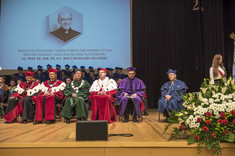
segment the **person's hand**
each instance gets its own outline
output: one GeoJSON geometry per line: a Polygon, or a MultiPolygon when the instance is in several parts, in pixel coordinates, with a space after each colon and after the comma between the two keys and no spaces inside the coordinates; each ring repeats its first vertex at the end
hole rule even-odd
{"type": "Polygon", "coordinates": [[[76,98],[78,96],[76,94],[72,94],[72,97],[76,98]]]}
{"type": "Polygon", "coordinates": [[[128,95],[128,93],[125,93],[124,96],[127,97],[128,95]]]}
{"type": "Polygon", "coordinates": [[[53,95],[55,94],[51,91],[47,92],[49,93],[48,96],[53,95]]]}
{"type": "Polygon", "coordinates": [[[169,95],[165,95],[166,100],[169,101],[171,101],[169,100],[173,97],[169,95]]]}
{"type": "Polygon", "coordinates": [[[167,101],[169,101],[168,96],[170,95],[165,95],[166,102],[167,101]]]}
{"type": "Polygon", "coordinates": [[[96,94],[98,95],[102,95],[102,91],[100,91],[96,94]]]}
{"type": "Polygon", "coordinates": [[[138,95],[136,94],[135,93],[131,95],[131,98],[134,98],[138,95]]]}
{"type": "Polygon", "coordinates": [[[100,91],[100,95],[105,95],[106,93],[104,91],[100,91]]]}
{"type": "Polygon", "coordinates": [[[45,92],[44,95],[45,96],[49,96],[51,94],[49,92],[45,92]]]}

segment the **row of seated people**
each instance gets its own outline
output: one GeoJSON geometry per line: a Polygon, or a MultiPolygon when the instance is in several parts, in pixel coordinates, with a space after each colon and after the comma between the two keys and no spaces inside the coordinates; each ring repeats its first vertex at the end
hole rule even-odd
{"type": "Polygon", "coordinates": [[[142,101],[145,96],[145,90],[146,88],[142,80],[135,77],[135,67],[128,67],[128,77],[122,79],[118,85],[116,83],[113,79],[107,77],[107,69],[100,68],[99,73],[99,79],[95,80],[91,85],[85,80],[82,77],[82,70],[75,70],[74,79],[67,85],[62,81],[57,79],[57,69],[49,69],[49,79],[40,84],[35,81],[33,77],[35,73],[31,71],[25,72],[26,80],[17,85],[8,101],[8,106],[4,115],[5,123],[10,123],[17,122],[17,117],[22,113],[22,119],[21,123],[25,123],[32,121],[36,124],[40,124],[45,120],[47,124],[54,123],[56,118],[56,104],[63,101],[64,105],[61,114],[65,119],[65,123],[70,123],[74,109],[77,120],[87,120],[88,112],[88,107],[87,102],[90,98],[92,114],[91,120],[107,120],[109,123],[116,122],[116,111],[113,104],[118,97],[120,105],[120,111],[119,113],[120,117],[124,117],[124,122],[129,122],[129,114],[132,113],[134,122],[138,122],[137,118],[141,118],[141,110],[145,109],[142,101]]]}
{"type": "MultiPolygon", "coordinates": [[[[169,112],[174,111],[178,111],[183,108],[182,107],[183,100],[182,99],[181,94],[186,94],[187,88],[186,84],[182,81],[178,80],[176,77],[176,70],[169,69],[167,73],[168,77],[169,77],[169,81],[164,84],[161,88],[161,92],[162,96],[160,98],[158,102],[158,111],[163,114],[166,118],[165,122],[169,116],[169,112]]],[[[4,91],[4,94],[8,94],[7,89],[6,91],[7,86],[3,83],[4,81],[3,77],[0,77],[0,85],[1,89],[0,92],[0,96],[4,91]]],[[[15,87],[14,85],[14,81],[11,81],[10,93],[10,97],[15,87]]],[[[127,119],[126,117],[124,121],[128,121],[128,117],[127,119]]],[[[3,98],[3,99],[5,102],[7,98],[3,98]]],[[[120,82],[120,78],[117,82],[118,83],[120,82]]],[[[131,75],[128,74],[129,79],[131,75]]],[[[145,100],[146,102],[146,98],[141,98],[145,100]]],[[[145,107],[147,107],[146,104],[145,107]]],[[[0,98],[1,100],[1,95],[0,98]]]]}
{"type": "MultiPolygon", "coordinates": [[[[62,70],[60,65],[57,64],[56,66],[57,72],[57,79],[66,82],[66,80],[72,79],[75,72],[78,69],[76,65],[72,66],[72,70],[70,70],[70,66],[67,64],[65,65],[65,69],[62,70]]],[[[93,67],[91,66],[88,67],[89,71],[88,73],[85,69],[85,66],[81,66],[80,68],[82,73],[82,77],[83,79],[88,81],[91,85],[99,76],[99,74],[98,73],[100,68],[97,69],[97,73],[95,73],[95,71],[93,67]]],[[[43,70],[43,67],[40,65],[38,65],[34,77],[36,79],[40,82],[45,82],[43,81],[49,80],[49,72],[48,72],[52,67],[49,63],[47,66],[47,70],[43,70]]],[[[123,73],[122,72],[122,68],[120,67],[116,67],[115,70],[116,70],[114,74],[112,68],[106,68],[108,72],[107,73],[107,77],[111,78],[115,80],[122,79],[128,76],[123,73]]],[[[25,81],[25,76],[23,72],[23,68],[19,66],[17,69],[19,71],[13,75],[13,79],[16,81],[20,79],[23,81],[25,81]]],[[[28,67],[28,71],[33,71],[33,69],[32,67],[28,67]]]]}

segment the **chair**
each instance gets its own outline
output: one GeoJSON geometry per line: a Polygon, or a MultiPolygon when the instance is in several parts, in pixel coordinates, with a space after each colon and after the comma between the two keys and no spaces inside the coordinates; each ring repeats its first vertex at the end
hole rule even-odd
{"type": "Polygon", "coordinates": [[[116,112],[116,116],[118,111],[119,118],[119,122],[120,120],[120,114],[119,116],[120,109],[120,105],[119,101],[116,101],[114,104],[114,105],[116,112]]]}
{"type": "Polygon", "coordinates": [[[61,103],[57,103],[56,106],[56,112],[58,117],[59,115],[59,121],[61,121],[61,115],[60,115],[63,108],[63,104],[61,103]]]}
{"type": "Polygon", "coordinates": [[[146,117],[149,113],[148,112],[148,101],[147,96],[147,92],[145,89],[144,93],[143,98],[141,98],[145,108],[143,111],[145,116],[146,114],[146,117]]]}
{"type": "Polygon", "coordinates": [[[1,113],[2,119],[5,114],[5,109],[7,106],[7,104],[2,102],[0,104],[1,113]]]}
{"type": "Polygon", "coordinates": [[[5,113],[5,108],[6,110],[9,95],[9,91],[7,90],[5,90],[1,88],[0,91],[0,102],[1,116],[3,117],[5,113]]]}
{"type": "MultiPolygon", "coordinates": [[[[142,104],[143,106],[144,104],[145,108],[142,112],[141,110],[141,115],[143,111],[144,112],[143,116],[144,115],[148,116],[148,110],[147,112],[148,107],[148,103],[146,93],[145,91],[145,95],[144,95],[142,99],[141,97],[142,104]]],[[[119,107],[120,109],[120,105],[119,101],[116,101],[114,104],[116,110],[116,107],[119,107]]],[[[130,112],[131,117],[133,118],[133,112],[130,112]]],[[[141,116],[140,120],[143,121],[143,117],[141,116]]],[[[119,113],[119,120],[120,122],[120,118],[121,118],[119,113]]],[[[140,106],[140,111],[141,109],[141,104],[140,106]]]]}
{"type": "Polygon", "coordinates": [[[158,112],[159,113],[158,116],[159,114],[158,118],[158,122],[160,122],[160,114],[162,113],[158,112]]]}

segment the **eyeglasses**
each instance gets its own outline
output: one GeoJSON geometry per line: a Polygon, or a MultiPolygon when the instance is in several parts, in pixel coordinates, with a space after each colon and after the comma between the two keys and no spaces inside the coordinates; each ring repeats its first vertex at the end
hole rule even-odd
{"type": "Polygon", "coordinates": [[[72,21],[72,18],[60,18],[61,21],[66,21],[64,20],[71,21],[72,21]]]}

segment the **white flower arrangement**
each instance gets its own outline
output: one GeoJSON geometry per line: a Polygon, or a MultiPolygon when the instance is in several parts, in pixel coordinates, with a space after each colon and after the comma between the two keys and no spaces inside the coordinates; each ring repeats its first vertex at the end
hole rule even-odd
{"type": "MultiPolygon", "coordinates": [[[[186,95],[182,95],[184,102],[182,107],[186,108],[169,118],[170,123],[176,123],[180,124],[179,128],[175,127],[171,136],[170,140],[176,138],[181,135],[190,134],[188,141],[189,144],[198,143],[198,149],[202,149],[199,145],[205,145],[209,150],[212,149],[214,153],[221,154],[220,142],[226,141],[235,143],[235,126],[233,126],[235,122],[235,87],[234,82],[230,76],[226,85],[225,78],[220,82],[212,86],[209,79],[205,79],[200,88],[200,92],[190,93],[186,95]]],[[[169,125],[165,126],[168,127],[169,125]]]]}
{"type": "MultiPolygon", "coordinates": [[[[202,120],[205,120],[205,118],[204,114],[208,112],[213,113],[217,119],[221,117],[220,116],[219,112],[229,112],[233,110],[235,110],[235,102],[231,102],[233,103],[229,103],[219,104],[213,103],[207,108],[203,108],[201,105],[195,108],[194,111],[193,115],[190,115],[188,119],[186,120],[185,124],[187,125],[191,128],[198,128],[200,125],[200,123],[196,123],[198,118],[202,118],[202,120]]],[[[179,113],[178,116],[182,116],[183,114],[184,113],[179,113]]],[[[180,123],[183,123],[181,118],[180,123]]]]}

